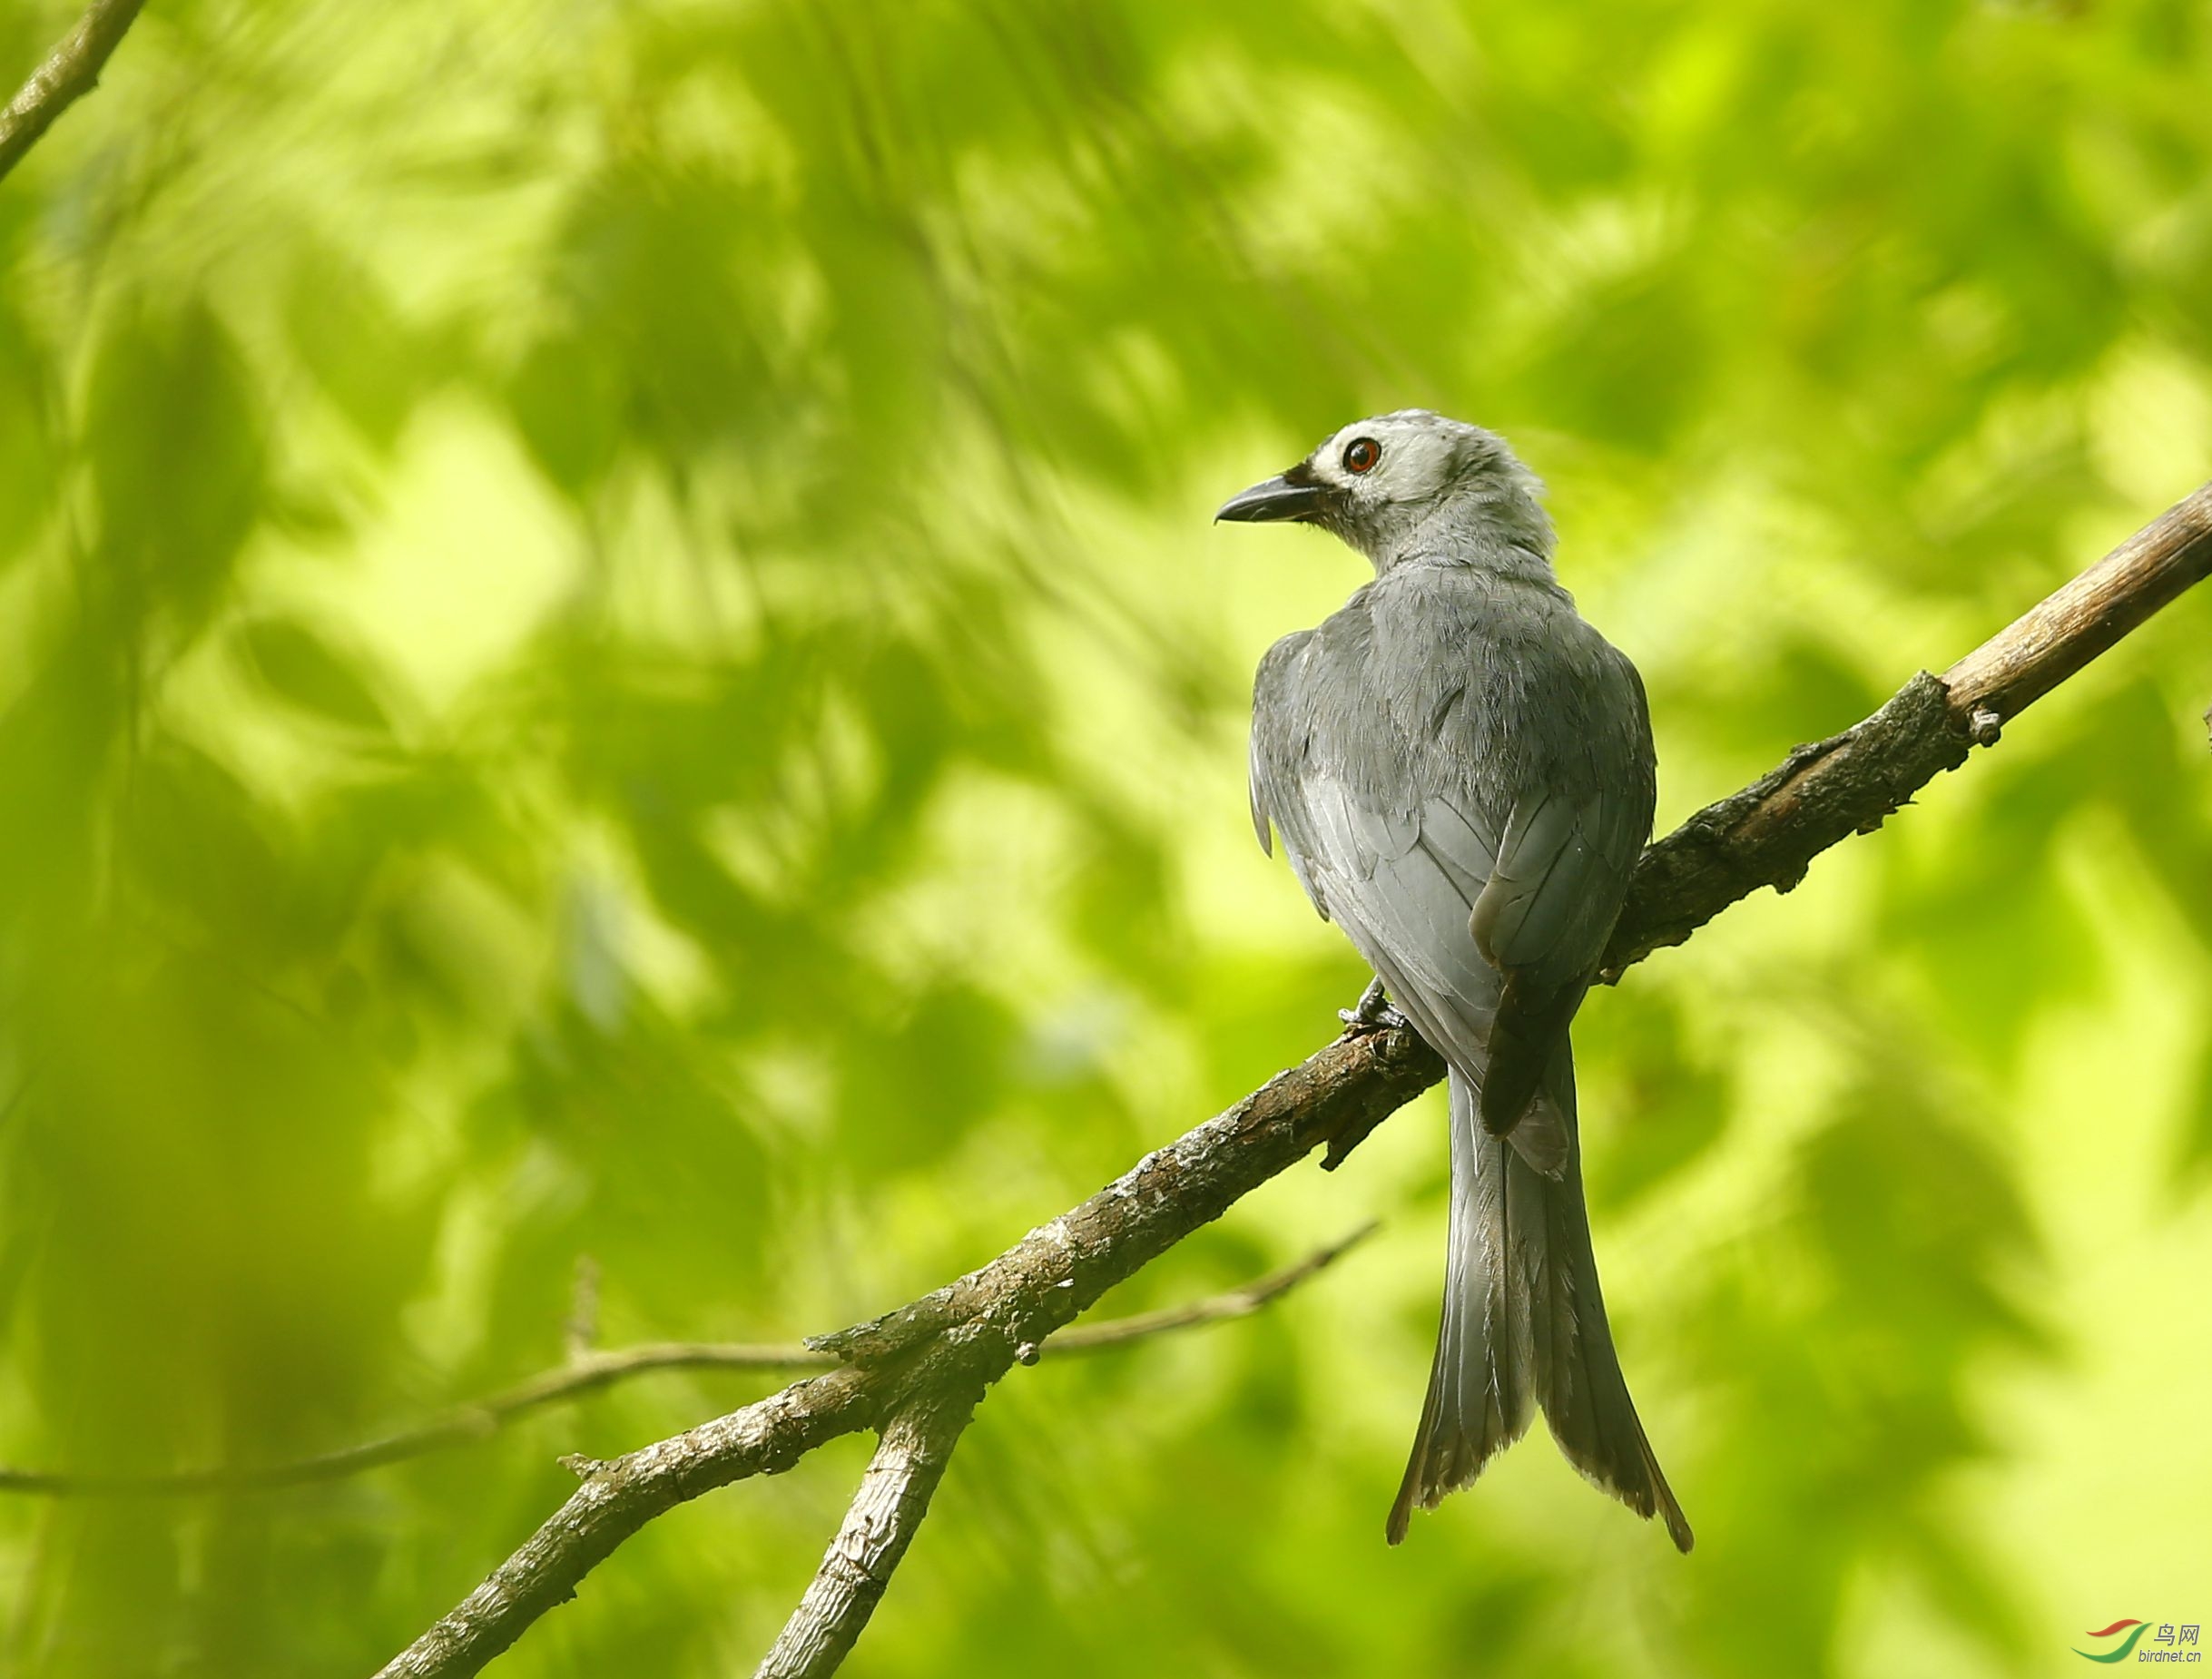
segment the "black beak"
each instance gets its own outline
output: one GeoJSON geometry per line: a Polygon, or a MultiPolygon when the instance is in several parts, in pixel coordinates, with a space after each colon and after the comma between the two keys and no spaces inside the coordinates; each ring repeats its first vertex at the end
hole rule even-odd
{"type": "Polygon", "coordinates": [[[1288,472],[1253,486],[1225,502],[1215,514],[1215,522],[1255,522],[1312,521],[1319,511],[1323,493],[1303,464],[1288,472]]]}

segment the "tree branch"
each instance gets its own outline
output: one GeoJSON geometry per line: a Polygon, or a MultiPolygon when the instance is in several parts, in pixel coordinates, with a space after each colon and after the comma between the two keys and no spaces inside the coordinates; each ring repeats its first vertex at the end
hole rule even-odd
{"type": "MultiPolygon", "coordinates": [[[[1358,1027],[1166,1147],[978,1271],[884,1316],[809,1343],[847,1367],[591,1472],[585,1488],[463,1604],[383,1671],[380,1679],[472,1674],[559,1600],[618,1542],[673,1503],[747,1474],[784,1468],[822,1441],[863,1427],[951,1429],[914,1440],[907,1455],[942,1441],[928,1483],[885,1469],[884,1483],[907,1498],[869,1577],[879,1580],[897,1559],[976,1398],[1101,1294],[1320,1145],[1337,1158],[1378,1122],[1443,1075],[1442,1063],[1406,1027],[1358,1027]],[[955,1419],[927,1423],[911,1408],[934,1399],[955,1419]]],[[[1656,948],[1682,941],[1716,914],[1762,886],[1794,887],[1814,856],[1853,832],[1872,831],[1938,771],[1957,766],[2009,719],[2212,570],[2212,486],[2208,484],[1939,679],[1922,673],[1854,729],[1793,752],[1774,773],[1696,815],[1641,859],[1606,960],[1612,977],[1656,948]]],[[[810,1618],[804,1605],[776,1651],[801,1633],[813,1665],[762,1671],[828,1674],[849,1645],[828,1649],[834,1609],[810,1618]]],[[[856,1508],[832,1553],[869,1520],[856,1508]]]]}
{"type": "Polygon", "coordinates": [[[756,1672],[756,1679],[819,1679],[836,1671],[864,1629],[925,1514],[955,1447],[982,1395],[980,1389],[957,1397],[925,1394],[889,1420],[847,1516],[790,1621],[756,1672]]]}
{"type": "MultiPolygon", "coordinates": [[[[487,1437],[524,1413],[576,1399],[638,1376],[673,1370],[825,1370],[841,1365],[835,1355],[796,1344],[656,1342],[618,1350],[581,1352],[567,1363],[406,1429],[358,1444],[284,1462],[134,1476],[74,1473],[0,1467],[0,1493],[66,1497],[163,1497],[275,1489],[332,1480],[487,1437]]],[[[1055,1357],[1117,1348],[1161,1333],[1247,1316],[1298,1286],[1379,1229],[1371,1220],[1342,1239],[1284,1268],[1224,1293],[1155,1311],[1070,1328],[1042,1350],[1055,1357]]]]}
{"type": "Polygon", "coordinates": [[[980,1392],[1106,1291],[1345,1126],[1371,1124],[1440,1077],[1441,1063],[1408,1030],[1348,1036],[1165,1148],[980,1271],[894,1315],[904,1325],[934,1311],[934,1328],[878,1332],[866,1366],[843,1366],[718,1420],[589,1470],[587,1484],[464,1602],[383,1670],[378,1679],[426,1679],[476,1673],[573,1588],[620,1540],[675,1503],[753,1473],[783,1468],[826,1440],[880,1424],[911,1392],[980,1392]],[[942,1296],[958,1297],[962,1316],[933,1305],[942,1296]]]}
{"type": "MultiPolygon", "coordinates": [[[[884,1422],[880,1445],[844,1520],[798,1607],[757,1671],[755,1679],[822,1679],[835,1671],[854,1645],[902,1558],[985,1387],[976,1384],[948,1394],[925,1381],[884,1422]]],[[[1252,1313],[1322,1269],[1380,1227],[1372,1220],[1342,1240],[1241,1290],[1190,1304],[1066,1330],[1048,1343],[1053,1353],[1089,1351],[1124,1345],[1152,1335],[1252,1313]]],[[[1037,1350],[1016,1347],[1016,1360],[1034,1363],[1037,1350]]]]}
{"type": "Polygon", "coordinates": [[[1765,885],[1786,892],[1802,879],[1814,856],[1854,832],[1871,832],[1939,771],[1960,766],[1972,744],[1994,745],[2001,726],[2212,571],[2212,485],[2207,483],[1937,678],[1922,672],[1869,719],[1830,739],[1796,749],[1777,769],[1740,792],[1709,806],[1646,851],[1637,867],[1602,967],[1608,981],[1656,948],[1682,942],[1721,909],[1765,885]]]}
{"type": "Polygon", "coordinates": [[[64,111],[96,85],[102,70],[140,12],[145,0],[95,0],[0,113],[0,178],[5,177],[64,111]]]}
{"type": "Polygon", "coordinates": [[[761,1401],[610,1462],[570,1459],[584,1482],[548,1521],[459,1605],[379,1672],[378,1679],[419,1679],[477,1672],[542,1614],[574,1596],[577,1582],[629,1536],[666,1509],[713,1488],[753,1475],[780,1472],[821,1445],[874,1424],[880,1385],[865,1372],[844,1369],[801,1381],[761,1401]]]}
{"type": "MultiPolygon", "coordinates": [[[[1947,671],[1942,678],[1955,713],[2008,721],[2072,675],[2212,571],[2212,486],[2207,484],[1947,671]]],[[[1994,743],[1995,734],[1985,730],[1974,733],[1978,744],[1994,743]]]]}

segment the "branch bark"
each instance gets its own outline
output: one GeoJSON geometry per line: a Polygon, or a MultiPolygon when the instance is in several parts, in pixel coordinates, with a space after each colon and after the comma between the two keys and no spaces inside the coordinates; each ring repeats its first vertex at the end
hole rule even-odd
{"type": "Polygon", "coordinates": [[[144,0],[94,0],[71,31],[62,39],[0,113],[0,178],[5,177],[64,111],[96,86],[102,70],[143,7],[144,0]]]}
{"type": "Polygon", "coordinates": [[[758,1669],[755,1679],[820,1679],[834,1672],[856,1643],[909,1545],[982,1392],[980,1389],[956,1396],[924,1395],[889,1421],[844,1522],[792,1616],[758,1669]]]}
{"type": "Polygon", "coordinates": [[[1645,852],[1602,966],[1608,981],[1657,948],[1679,943],[1725,907],[1765,885],[1787,892],[1801,879],[1814,857],[1854,832],[1871,832],[1937,773],[1962,764],[1972,744],[1995,745],[2002,726],[2212,571],[2212,483],[2202,486],[1937,678],[1922,672],[1871,717],[1838,735],[1795,750],[1777,769],[1738,793],[1707,807],[1645,852]]]}
{"type": "MultiPolygon", "coordinates": [[[[1355,1027],[968,1275],[878,1319],[809,1342],[843,1367],[713,1423],[589,1471],[585,1488],[451,1615],[384,1670],[383,1679],[472,1674],[573,1587],[622,1538],[677,1500],[760,1470],[784,1468],[824,1439],[870,1426],[904,1439],[898,1464],[935,1449],[936,1470],[889,1468],[862,1494],[823,1567],[860,1545],[875,1602],[977,1398],[1102,1293],[1318,1146],[1337,1159],[1379,1122],[1443,1075],[1442,1062],[1408,1029],[1355,1027]],[[927,1405],[951,1408],[932,1422],[927,1405]]],[[[1700,811],[1641,859],[1606,960],[1609,978],[1765,885],[1789,890],[1818,853],[1854,832],[1872,831],[1939,771],[1962,764],[1973,743],[1993,744],[2001,725],[2212,570],[2212,486],[2208,484],[1938,679],[1922,672],[1873,716],[1841,734],[1796,751],[1759,782],[1700,811]]],[[[813,1589],[762,1672],[828,1674],[850,1645],[834,1639],[867,1618],[842,1596],[813,1589]],[[773,1666],[801,1645],[807,1666],[773,1666]]]]}
{"type": "Polygon", "coordinates": [[[577,1583],[623,1541],[656,1516],[710,1489],[757,1474],[779,1472],[825,1443],[875,1423],[880,1385],[857,1370],[842,1369],[802,1381],[734,1412],[609,1462],[571,1459],[583,1483],[549,1520],[458,1605],[379,1672],[379,1679],[424,1679],[477,1672],[542,1614],[574,1596],[577,1583]]]}

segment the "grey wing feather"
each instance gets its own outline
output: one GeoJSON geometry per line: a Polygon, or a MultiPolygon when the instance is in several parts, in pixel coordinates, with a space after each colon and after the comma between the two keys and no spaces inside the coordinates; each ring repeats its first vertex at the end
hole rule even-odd
{"type": "Polygon", "coordinates": [[[1649,830],[1656,788],[1643,687],[1631,664],[1578,621],[1558,642],[1574,687],[1556,700],[1575,727],[1556,729],[1550,762],[1520,784],[1505,824],[1498,867],[1476,902],[1469,923],[1475,941],[1508,977],[1489,1041],[1492,1060],[1480,1097],[1482,1124],[1496,1134],[1510,1134],[1539,1093],[1605,949],[1624,898],[1628,876],[1649,830]]]}
{"type": "MultiPolygon", "coordinates": [[[[1263,854],[1273,855],[1270,830],[1278,824],[1273,814],[1281,790],[1280,778],[1288,742],[1282,739],[1282,730],[1268,726],[1283,712],[1283,689],[1291,669],[1313,632],[1303,631],[1282,637],[1263,658],[1254,680],[1253,721],[1248,749],[1248,793],[1251,816],[1263,854]]],[[[1295,870],[1311,897],[1313,891],[1301,867],[1295,870]]]]}
{"type": "Polygon", "coordinates": [[[1496,871],[1474,906],[1471,927],[1479,945],[1502,968],[1525,970],[1529,979],[1547,988],[1565,987],[1588,977],[1610,935],[1630,871],[1650,830],[1655,789],[1646,702],[1640,679],[1629,662],[1591,632],[1576,638],[1572,665],[1592,704],[1575,752],[1551,773],[1519,790],[1504,828],[1496,871]]]}
{"type": "Polygon", "coordinates": [[[1515,806],[1494,871],[1474,903],[1470,926],[1479,948],[1502,969],[1524,969],[1547,987],[1566,986],[1587,975],[1609,938],[1630,867],[1640,851],[1634,789],[1605,786],[1578,801],[1546,790],[1515,806]]]}
{"type": "MultiPolygon", "coordinates": [[[[1384,749],[1346,753],[1308,711],[1315,689],[1300,658],[1305,638],[1278,645],[1263,663],[1256,692],[1251,790],[1255,820],[1281,833],[1286,856],[1320,913],[1341,926],[1424,1038],[1471,1079],[1480,1081],[1503,977],[1467,930],[1473,906],[1494,871],[1496,846],[1472,797],[1422,796],[1412,788],[1411,760],[1384,749]]],[[[1547,1172],[1564,1164],[1565,1127],[1554,1118],[1529,1124],[1516,1144],[1547,1172]]]]}
{"type": "Polygon", "coordinates": [[[1486,1039],[1502,980],[1468,936],[1439,938],[1439,930],[1465,928],[1472,895],[1467,883],[1488,876],[1489,858],[1479,834],[1461,819],[1439,820],[1437,840],[1411,819],[1394,828],[1366,821],[1341,782],[1311,774],[1300,784],[1298,813],[1284,828],[1286,851],[1305,856],[1304,876],[1323,913],[1340,925],[1384,981],[1391,997],[1429,1042],[1454,1064],[1478,1075],[1484,1063],[1486,1039]],[[1394,832],[1407,841],[1391,852],[1371,844],[1377,835],[1394,832]]]}

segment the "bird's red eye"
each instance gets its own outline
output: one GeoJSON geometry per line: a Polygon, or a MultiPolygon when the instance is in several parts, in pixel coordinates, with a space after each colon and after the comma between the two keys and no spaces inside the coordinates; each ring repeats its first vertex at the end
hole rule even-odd
{"type": "Polygon", "coordinates": [[[1346,447],[1342,457],[1343,466],[1353,474],[1363,474],[1371,470],[1379,461],[1381,452],[1379,445],[1371,438],[1362,437],[1353,441],[1346,447]]]}

